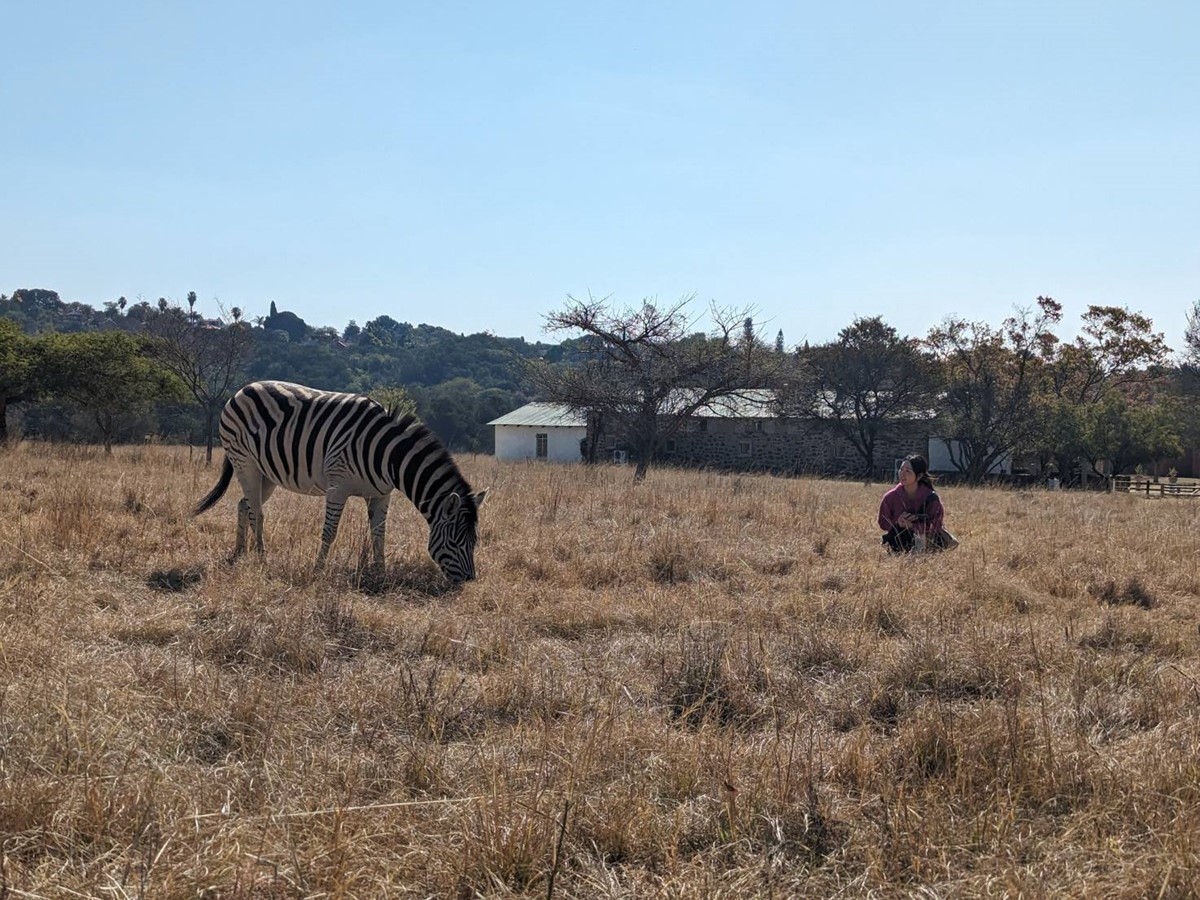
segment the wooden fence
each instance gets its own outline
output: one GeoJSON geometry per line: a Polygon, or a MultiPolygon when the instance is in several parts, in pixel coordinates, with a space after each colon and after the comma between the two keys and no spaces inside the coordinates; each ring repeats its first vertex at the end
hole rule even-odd
{"type": "Polygon", "coordinates": [[[1154,479],[1147,476],[1127,475],[1119,475],[1110,477],[1110,491],[1130,493],[1144,496],[1148,498],[1200,498],[1200,482],[1195,479],[1184,479],[1175,481],[1154,479]]]}

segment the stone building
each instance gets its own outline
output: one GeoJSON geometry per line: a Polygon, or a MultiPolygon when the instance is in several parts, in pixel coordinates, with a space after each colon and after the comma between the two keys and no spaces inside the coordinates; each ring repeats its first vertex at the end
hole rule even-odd
{"type": "MultiPolygon", "coordinates": [[[[768,471],[787,474],[811,474],[857,476],[863,474],[863,456],[827,422],[783,418],[747,419],[699,415],[665,444],[659,455],[660,461],[681,466],[702,466],[734,471],[768,471]]],[[[929,456],[930,436],[927,427],[913,427],[876,443],[874,478],[892,478],[898,460],[913,452],[929,456]]]]}
{"type": "MultiPolygon", "coordinates": [[[[659,452],[657,461],[671,465],[705,467],[734,471],[766,471],[784,474],[809,474],[859,476],[864,474],[862,456],[830,423],[807,419],[788,418],[777,415],[773,393],[760,390],[745,398],[726,400],[700,410],[687,421],[682,430],[666,440],[659,452]]],[[[876,446],[874,477],[887,479],[893,477],[899,459],[911,453],[929,454],[931,421],[907,422],[893,430],[893,436],[879,441],[876,446]]],[[[613,449],[620,448],[620,441],[610,438],[607,443],[613,449]]]]}
{"type": "MultiPolygon", "coordinates": [[[[863,461],[852,445],[827,422],[778,417],[772,393],[763,390],[743,399],[721,401],[697,412],[686,421],[683,429],[664,441],[655,462],[669,465],[715,468],[719,470],[854,476],[863,476],[863,461]]],[[[496,457],[578,461],[584,457],[581,445],[586,418],[556,404],[532,404],[491,422],[496,428],[496,457]]],[[[894,428],[891,436],[876,445],[874,478],[893,479],[899,460],[910,453],[922,453],[932,460],[940,442],[932,436],[932,419],[910,420],[894,428]]],[[[597,441],[594,458],[598,461],[629,462],[631,449],[618,433],[596,433],[587,425],[585,447],[597,441]]]]}

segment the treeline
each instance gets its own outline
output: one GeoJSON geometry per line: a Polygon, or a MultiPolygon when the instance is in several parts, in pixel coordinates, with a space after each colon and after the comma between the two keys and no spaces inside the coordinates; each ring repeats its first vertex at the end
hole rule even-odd
{"type": "Polygon", "coordinates": [[[1176,364],[1163,337],[1148,317],[1124,307],[1092,305],[1083,312],[1075,338],[1062,338],[1062,305],[1048,297],[1038,297],[1035,303],[995,325],[951,316],[920,339],[905,337],[877,317],[856,320],[827,345],[800,349],[784,399],[794,414],[827,420],[840,430],[860,454],[867,472],[875,466],[874,450],[881,437],[925,418],[948,444],[954,466],[971,481],[982,480],[1003,458],[1035,472],[1065,476],[1130,472],[1164,460],[1174,460],[1200,443],[1200,424],[1193,401],[1196,388],[1191,361],[1200,351],[1195,329],[1189,326],[1183,365],[1176,364]]]}
{"type": "Polygon", "coordinates": [[[922,337],[905,336],[878,316],[855,319],[831,342],[787,350],[781,333],[770,343],[756,331],[748,310],[714,310],[710,333],[688,334],[691,317],[684,303],[662,308],[652,302],[617,310],[604,301],[574,301],[547,319],[552,328],[587,335],[579,364],[567,368],[541,363],[528,368],[541,396],[589,411],[594,428],[616,434],[637,464],[637,478],[699,409],[737,398],[762,400],[762,388],[770,388],[775,415],[821,422],[840,433],[855,450],[861,473],[876,476],[892,462],[876,458],[885,439],[927,435],[945,440],[954,466],[967,480],[982,481],[1006,459],[1032,472],[1061,475],[1068,483],[1076,476],[1136,471],[1138,467],[1173,460],[1190,467],[1184,450],[1200,446],[1200,423],[1195,402],[1200,354],[1200,303],[1190,313],[1182,366],[1148,317],[1124,307],[1092,305],[1083,312],[1076,338],[1062,338],[1063,307],[1051,298],[1042,296],[998,325],[951,316],[922,337]]]}
{"type": "Polygon", "coordinates": [[[561,359],[565,346],[483,334],[461,335],[433,325],[404,323],[384,315],[360,325],[351,320],[344,329],[310,326],[294,313],[271,306],[268,315],[246,320],[241,309],[202,310],[193,291],[184,303],[116,300],[97,307],[62,300],[53,290],[21,289],[0,297],[0,433],[7,422],[24,433],[56,439],[75,439],[104,442],[142,441],[147,434],[168,442],[205,443],[211,414],[229,394],[222,384],[269,378],[294,381],[326,389],[378,394],[413,410],[454,449],[491,452],[493,435],[485,423],[532,399],[520,373],[522,359],[561,359]],[[82,395],[84,384],[103,387],[95,397],[82,395]],[[107,356],[115,362],[99,366],[107,356]]]}
{"type": "Polygon", "coordinates": [[[880,469],[875,450],[891,435],[924,428],[952,442],[953,462],[966,478],[979,481],[1006,456],[1038,472],[1133,471],[1200,446],[1200,419],[1195,402],[1200,366],[1200,302],[1190,311],[1182,358],[1177,361],[1149,318],[1121,306],[1088,306],[1072,339],[1064,339],[1062,306],[1045,296],[996,325],[951,316],[923,337],[905,335],[878,316],[855,319],[830,342],[787,349],[781,332],[770,342],[756,331],[750,310],[715,310],[712,332],[697,332],[686,300],[664,308],[649,301],[621,310],[597,300],[571,301],[547,317],[548,328],[567,337],[558,345],[483,334],[461,335],[433,325],[405,323],[386,316],[338,329],[313,326],[271,302],[268,314],[248,320],[237,307],[206,316],[191,292],[184,303],[114,300],[99,308],[63,301],[54,291],[24,289],[0,298],[0,440],[10,417],[23,434],[101,442],[155,440],[209,443],[224,400],[246,380],[273,378],[374,395],[383,403],[416,412],[452,449],[489,452],[494,444],[487,422],[532,399],[554,400],[588,410],[596,430],[618,433],[638,464],[639,476],[698,408],[771,388],[776,414],[822,421],[841,432],[860,457],[864,474],[880,469]]]}

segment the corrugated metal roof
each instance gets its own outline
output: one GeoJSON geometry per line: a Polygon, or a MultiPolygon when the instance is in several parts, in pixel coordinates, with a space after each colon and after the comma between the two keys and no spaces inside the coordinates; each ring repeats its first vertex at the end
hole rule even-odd
{"type": "Polygon", "coordinates": [[[696,417],[743,419],[769,419],[778,417],[775,392],[767,389],[758,389],[743,392],[736,396],[731,396],[713,400],[707,405],[699,408],[695,413],[696,417]]]}
{"type": "MultiPolygon", "coordinates": [[[[775,392],[767,389],[743,391],[739,395],[716,399],[696,410],[695,416],[701,418],[741,419],[775,419],[785,411],[778,406],[775,392]]],[[[535,401],[488,423],[490,425],[508,425],[566,427],[583,427],[587,421],[582,412],[571,412],[566,405],[535,401]]],[[[678,390],[663,404],[662,411],[664,416],[695,401],[696,393],[687,389],[678,390]]],[[[921,420],[935,418],[936,412],[931,410],[914,412],[896,419],[921,420]]],[[[832,416],[832,403],[826,400],[825,415],[832,416]]]]}
{"type": "MultiPolygon", "coordinates": [[[[775,393],[769,390],[746,391],[742,396],[721,398],[697,410],[695,416],[710,418],[775,418],[778,414],[775,405],[775,393]]],[[[533,402],[488,423],[490,425],[507,425],[565,427],[582,427],[587,423],[583,413],[573,412],[565,405],[545,402],[533,402]]],[[[671,408],[681,406],[694,401],[694,395],[689,397],[690,390],[681,390],[664,404],[664,415],[671,408]]]]}
{"type": "Polygon", "coordinates": [[[512,425],[548,427],[582,427],[586,425],[585,415],[580,412],[572,412],[566,405],[542,402],[534,402],[517,409],[487,423],[489,425],[512,425]]]}

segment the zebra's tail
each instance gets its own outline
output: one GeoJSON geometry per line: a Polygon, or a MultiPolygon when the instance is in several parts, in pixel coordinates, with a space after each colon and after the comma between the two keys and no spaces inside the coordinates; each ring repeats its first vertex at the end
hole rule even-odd
{"type": "Polygon", "coordinates": [[[201,500],[192,513],[193,516],[198,516],[213,506],[225,493],[230,483],[233,473],[233,466],[227,457],[224,462],[218,482],[206,496],[201,500]]]}

